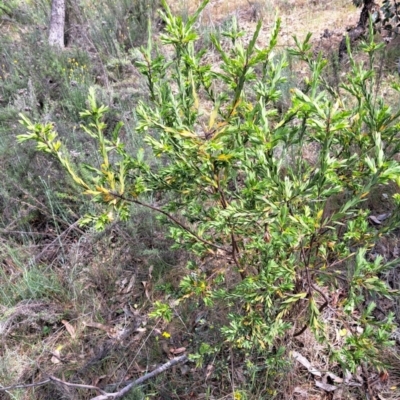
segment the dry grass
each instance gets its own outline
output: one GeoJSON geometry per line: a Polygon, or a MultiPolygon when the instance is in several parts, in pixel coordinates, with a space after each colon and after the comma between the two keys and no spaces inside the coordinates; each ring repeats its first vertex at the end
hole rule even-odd
{"type": "MultiPolygon", "coordinates": [[[[200,23],[203,27],[212,27],[232,16],[236,16],[242,29],[251,34],[254,30],[257,19],[263,19],[263,30],[265,34],[260,36],[260,45],[262,45],[263,37],[267,37],[277,15],[282,18],[282,29],[280,37],[280,46],[286,46],[293,43],[292,36],[296,35],[302,40],[309,31],[317,37],[327,29],[344,31],[346,26],[354,24],[357,20],[359,12],[350,2],[345,0],[333,1],[279,0],[211,0],[203,12],[200,23]]],[[[201,2],[200,0],[192,1],[179,0],[169,1],[171,9],[184,15],[188,15],[194,11],[201,2]]]]}

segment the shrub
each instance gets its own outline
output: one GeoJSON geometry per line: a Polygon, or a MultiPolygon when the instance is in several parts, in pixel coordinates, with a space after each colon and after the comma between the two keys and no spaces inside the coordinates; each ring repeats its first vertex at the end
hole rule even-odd
{"type": "Polygon", "coordinates": [[[85,165],[92,178],[79,176],[52,124],[34,124],[22,115],[22,121],[28,132],[18,137],[20,141],[35,140],[38,149],[54,156],[86,194],[106,208],[103,214],[84,216],[82,223],[94,222],[99,230],[115,218],[129,219],[131,203],[155,210],[170,226],[170,234],[177,248],[186,249],[196,255],[198,262],[191,261],[180,285],[182,298],[199,298],[210,307],[217,301],[223,301],[229,309],[229,324],[221,329],[229,342],[245,351],[272,350],[280,338],[300,336],[308,327],[323,344],[331,356],[348,369],[354,370],[361,361],[380,366],[379,350],[391,343],[389,339],[394,324],[391,312],[381,321],[374,317],[375,299],[391,295],[391,290],[380,276],[395,264],[369,254],[378,238],[391,232],[399,222],[400,194],[393,194],[394,211],[385,223],[374,227],[368,221],[370,210],[365,206],[370,194],[400,183],[400,164],[392,159],[399,151],[400,110],[392,111],[382,99],[374,96],[374,56],[380,46],[374,43],[371,25],[370,40],[361,46],[370,59],[367,66],[356,63],[350,55],[352,69],[337,92],[326,84],[322,74],[326,62],[321,56],[313,57],[309,36],[289,52],[310,68],[302,90],[292,87],[290,104],[287,110],[277,109],[282,95],[279,89],[287,76],[285,57],[274,55],[279,29],[279,18],[273,30],[268,47],[260,50],[256,44],[261,27],[260,22],[246,47],[241,40],[243,34],[234,24],[223,34],[224,42],[212,35],[213,44],[222,61],[216,68],[202,61],[206,51],[194,51],[194,44],[198,37],[194,29],[196,20],[208,0],[185,22],[171,13],[165,1],[162,16],[166,26],[160,42],[175,49],[170,59],[154,50],[151,43],[141,49],[142,58],[136,64],[148,82],[149,102],[140,101],[136,109],[138,120],[137,131],[144,134],[146,143],[162,162],[155,166],[147,162],[142,148],[135,154],[129,154],[118,136],[121,125],[117,125],[112,134],[105,136],[107,107],[97,105],[94,89],[89,92],[89,108],[80,115],[88,121],[82,128],[99,143],[100,165],[85,165]],[[324,313],[329,308],[334,315],[337,326],[345,340],[342,348],[337,350],[329,340],[329,332],[324,313]],[[148,202],[149,194],[155,194],[161,203],[148,202]]]}

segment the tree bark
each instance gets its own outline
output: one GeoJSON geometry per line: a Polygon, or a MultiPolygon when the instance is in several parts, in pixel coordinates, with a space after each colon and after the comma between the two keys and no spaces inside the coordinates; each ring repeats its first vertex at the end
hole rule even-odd
{"type": "MultiPolygon", "coordinates": [[[[348,30],[348,34],[350,41],[351,46],[357,41],[364,36],[368,28],[369,17],[370,15],[376,7],[380,8],[374,0],[363,0],[363,6],[357,26],[349,31],[348,30]]],[[[342,60],[345,53],[347,53],[346,37],[344,37],[341,42],[339,46],[339,60],[342,60]]]]}
{"type": "Polygon", "coordinates": [[[66,0],[52,0],[51,15],[50,25],[49,32],[49,45],[57,47],[64,48],[64,33],[66,10],[66,0]]]}

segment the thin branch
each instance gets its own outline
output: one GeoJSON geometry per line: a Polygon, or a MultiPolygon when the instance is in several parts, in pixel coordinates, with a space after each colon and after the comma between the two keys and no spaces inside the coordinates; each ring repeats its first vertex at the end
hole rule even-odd
{"type": "MultiPolygon", "coordinates": [[[[306,323],[299,331],[294,333],[293,336],[294,337],[300,336],[308,327],[308,323],[306,323]]],[[[329,303],[329,301],[327,300],[319,307],[318,312],[319,313],[321,313],[329,303]]],[[[317,289],[313,286],[312,285],[313,289],[317,290],[321,295],[323,293],[317,289]]],[[[322,296],[326,299],[327,299],[325,295],[322,296]]]]}
{"type": "MultiPolygon", "coordinates": [[[[312,297],[313,295],[312,289],[318,292],[324,299],[324,303],[319,307],[318,312],[321,313],[329,303],[329,300],[323,291],[318,288],[314,285],[310,276],[309,268],[311,257],[312,246],[314,242],[314,234],[310,241],[308,253],[308,257],[306,258],[304,247],[301,248],[301,252],[305,263],[305,266],[309,288],[308,295],[307,297],[312,297]]],[[[309,327],[307,322],[301,329],[293,334],[293,338],[299,336],[309,327]]]]}
{"type": "Polygon", "coordinates": [[[234,235],[233,231],[231,232],[232,250],[232,257],[235,264],[238,269],[242,280],[244,280],[247,276],[247,275],[246,271],[241,268],[237,255],[239,253],[239,249],[234,235]]]}
{"type": "Polygon", "coordinates": [[[107,393],[98,387],[96,386],[82,384],[78,384],[67,382],[53,376],[50,376],[49,379],[50,381],[55,382],[68,387],[82,388],[86,389],[90,389],[98,391],[104,395],[107,395],[107,393]]]}
{"type": "Polygon", "coordinates": [[[329,300],[323,291],[317,287],[314,283],[311,283],[311,287],[320,294],[323,298],[325,302],[323,305],[322,309],[323,309],[328,305],[329,301],[329,300]]]}
{"type": "Polygon", "coordinates": [[[81,384],[67,382],[53,376],[49,376],[46,380],[30,384],[18,384],[6,387],[0,387],[0,392],[3,391],[41,386],[50,382],[52,382],[69,387],[88,389],[97,391],[102,394],[91,399],[92,400],[100,400],[117,399],[122,397],[128,393],[133,388],[140,385],[146,381],[164,372],[173,366],[178,364],[187,362],[189,358],[185,355],[176,357],[152,371],[133,381],[124,382],[128,384],[117,392],[112,393],[108,393],[96,386],[81,384]]]}
{"type": "Polygon", "coordinates": [[[335,261],[327,266],[329,268],[331,268],[337,265],[338,264],[339,264],[350,258],[355,256],[356,254],[357,253],[353,252],[352,253],[342,259],[339,259],[335,261]]]}
{"type": "Polygon", "coordinates": [[[25,388],[41,386],[46,384],[50,382],[50,379],[46,379],[46,380],[30,384],[18,384],[5,387],[0,386],[0,392],[5,391],[17,389],[21,389],[25,388]]]}
{"type": "Polygon", "coordinates": [[[18,231],[14,230],[0,229],[0,233],[3,234],[12,234],[29,235],[33,235],[48,236],[49,234],[49,232],[44,232],[26,231],[18,231]]]}
{"type": "MultiPolygon", "coordinates": [[[[230,225],[231,233],[231,237],[232,257],[235,264],[239,271],[242,281],[246,278],[247,274],[241,267],[237,256],[239,255],[239,249],[234,233],[233,229],[230,225]]],[[[228,205],[228,203],[225,197],[225,195],[221,188],[220,184],[219,173],[215,175],[217,175],[217,192],[219,193],[220,197],[220,202],[223,208],[223,209],[227,209],[228,205]]]]}
{"type": "Polygon", "coordinates": [[[175,365],[188,361],[187,355],[183,355],[172,359],[166,363],[157,368],[150,373],[146,374],[134,381],[129,383],[129,384],[119,391],[114,393],[108,393],[95,397],[90,400],[101,400],[116,399],[120,398],[129,392],[133,388],[143,383],[149,379],[154,377],[165,371],[175,365]]]}
{"type": "Polygon", "coordinates": [[[43,250],[37,255],[34,258],[34,262],[39,262],[42,257],[46,252],[51,247],[62,238],[71,232],[72,230],[77,229],[75,228],[79,226],[80,219],[72,224],[65,230],[60,234],[51,242],[45,246],[43,250]]]}
{"type": "Polygon", "coordinates": [[[138,200],[132,199],[128,199],[114,192],[110,192],[113,196],[122,200],[132,203],[140,205],[147,208],[151,209],[164,215],[191,235],[204,244],[218,249],[230,254],[232,252],[224,248],[208,241],[200,237],[177,219],[175,217],[163,210],[150,204],[144,203],[138,200]]]}

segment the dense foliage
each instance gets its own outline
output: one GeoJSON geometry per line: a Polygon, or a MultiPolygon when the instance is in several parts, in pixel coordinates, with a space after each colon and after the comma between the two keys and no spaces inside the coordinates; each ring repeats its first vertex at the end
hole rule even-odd
{"type": "MultiPolygon", "coordinates": [[[[28,134],[18,136],[20,141],[35,140],[38,149],[51,154],[62,164],[79,187],[106,210],[100,215],[88,215],[81,219],[83,223],[93,222],[99,230],[116,218],[129,219],[131,203],[155,210],[170,226],[170,234],[178,248],[187,249],[193,256],[180,285],[180,299],[197,298],[211,307],[217,302],[228,309],[228,320],[222,330],[228,342],[246,351],[273,351],[280,338],[300,335],[308,328],[325,344],[331,355],[347,369],[354,369],[363,361],[380,366],[379,351],[389,344],[394,323],[392,313],[381,319],[375,318],[374,309],[380,297],[392,295],[381,275],[395,264],[370,253],[377,240],[398,227],[400,195],[393,195],[395,210],[378,228],[369,223],[366,202],[370,195],[400,184],[400,164],[392,158],[400,149],[400,111],[391,109],[375,92],[374,56],[380,46],[374,43],[371,24],[370,39],[361,46],[368,57],[367,65],[356,63],[350,54],[351,70],[338,91],[327,85],[322,74],[327,61],[312,54],[309,36],[289,52],[308,67],[309,72],[302,88],[292,88],[290,108],[283,110],[280,103],[288,69],[286,56],[275,51],[279,30],[279,19],[274,27],[268,47],[260,49],[256,46],[261,23],[246,46],[235,23],[220,37],[212,36],[212,43],[220,57],[220,65],[213,67],[205,61],[207,52],[196,47],[195,21],[208,0],[186,21],[172,14],[164,0],[165,31],[161,36],[161,43],[174,51],[169,57],[149,44],[141,49],[137,67],[147,80],[149,99],[141,101],[135,111],[138,117],[137,132],[143,134],[148,147],[160,161],[149,163],[142,148],[135,154],[127,152],[119,135],[121,123],[108,135],[104,121],[108,107],[98,105],[94,88],[90,91],[88,107],[80,116],[88,121],[81,128],[98,142],[100,165],[75,166],[51,124],[34,123],[22,116],[28,134]],[[343,338],[342,348],[334,347],[329,337],[329,325],[333,319],[343,338]]],[[[169,319],[173,316],[167,304],[157,303],[153,314],[169,319]]]]}

